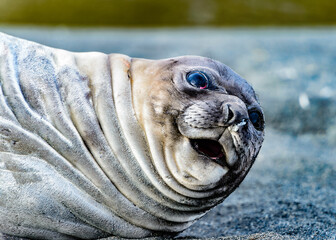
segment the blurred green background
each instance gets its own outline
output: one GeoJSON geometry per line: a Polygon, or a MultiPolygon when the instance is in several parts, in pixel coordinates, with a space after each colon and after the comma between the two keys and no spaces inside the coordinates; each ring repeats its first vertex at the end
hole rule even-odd
{"type": "Polygon", "coordinates": [[[0,24],[66,25],[71,26],[99,26],[142,27],[171,26],[251,26],[266,25],[270,26],[285,25],[334,25],[336,22],[336,1],[324,0],[284,0],[280,1],[272,0],[0,0],[0,24]]]}

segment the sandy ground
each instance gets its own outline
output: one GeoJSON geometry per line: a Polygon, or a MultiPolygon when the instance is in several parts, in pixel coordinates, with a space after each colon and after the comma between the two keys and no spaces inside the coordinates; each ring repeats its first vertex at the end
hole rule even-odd
{"type": "Polygon", "coordinates": [[[0,27],[1,31],[48,45],[75,51],[100,51],[108,53],[114,52],[123,53],[134,57],[155,58],[163,58],[181,55],[201,55],[211,57],[224,62],[247,79],[255,87],[266,114],[266,136],[263,148],[252,170],[238,189],[221,204],[187,230],[177,237],[181,238],[194,239],[200,238],[233,240],[234,239],[336,239],[336,78],[336,28],[248,29],[159,29],[135,30],[109,29],[70,29],[60,28],[54,29],[18,28],[0,27]]]}

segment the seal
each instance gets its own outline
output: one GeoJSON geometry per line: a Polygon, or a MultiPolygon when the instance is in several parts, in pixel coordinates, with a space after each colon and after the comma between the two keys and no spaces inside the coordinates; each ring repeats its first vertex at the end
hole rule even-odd
{"type": "Polygon", "coordinates": [[[224,64],[204,57],[188,56],[158,60],[138,59],[119,54],[108,55],[96,52],[76,53],[52,48],[0,33],[0,232],[9,236],[49,239],[94,239],[111,236],[135,238],[177,233],[183,231],[213,207],[221,202],[239,186],[251,167],[261,147],[264,136],[264,119],[262,110],[253,89],[245,80],[224,64]]]}

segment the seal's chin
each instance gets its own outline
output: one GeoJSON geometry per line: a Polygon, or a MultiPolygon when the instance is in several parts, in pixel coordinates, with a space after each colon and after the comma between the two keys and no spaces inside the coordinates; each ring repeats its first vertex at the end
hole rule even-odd
{"type": "Polygon", "coordinates": [[[218,164],[224,167],[227,167],[226,161],[226,157],[225,152],[223,148],[220,143],[214,140],[206,139],[190,139],[190,143],[194,150],[200,154],[205,156],[207,157],[218,164]]]}

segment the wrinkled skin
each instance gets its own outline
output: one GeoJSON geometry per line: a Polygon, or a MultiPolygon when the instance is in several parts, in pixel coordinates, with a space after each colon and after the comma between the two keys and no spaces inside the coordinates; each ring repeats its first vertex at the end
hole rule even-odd
{"type": "Polygon", "coordinates": [[[213,207],[223,201],[243,180],[255,160],[262,145],[264,121],[262,111],[251,86],[237,74],[223,64],[207,58],[190,56],[159,60],[133,59],[125,55],[96,53],[75,53],[51,48],[0,33],[0,232],[7,236],[47,239],[96,239],[109,236],[136,238],[177,233],[183,231],[213,207]],[[200,87],[190,80],[193,72],[201,72],[208,85],[200,87]]]}

